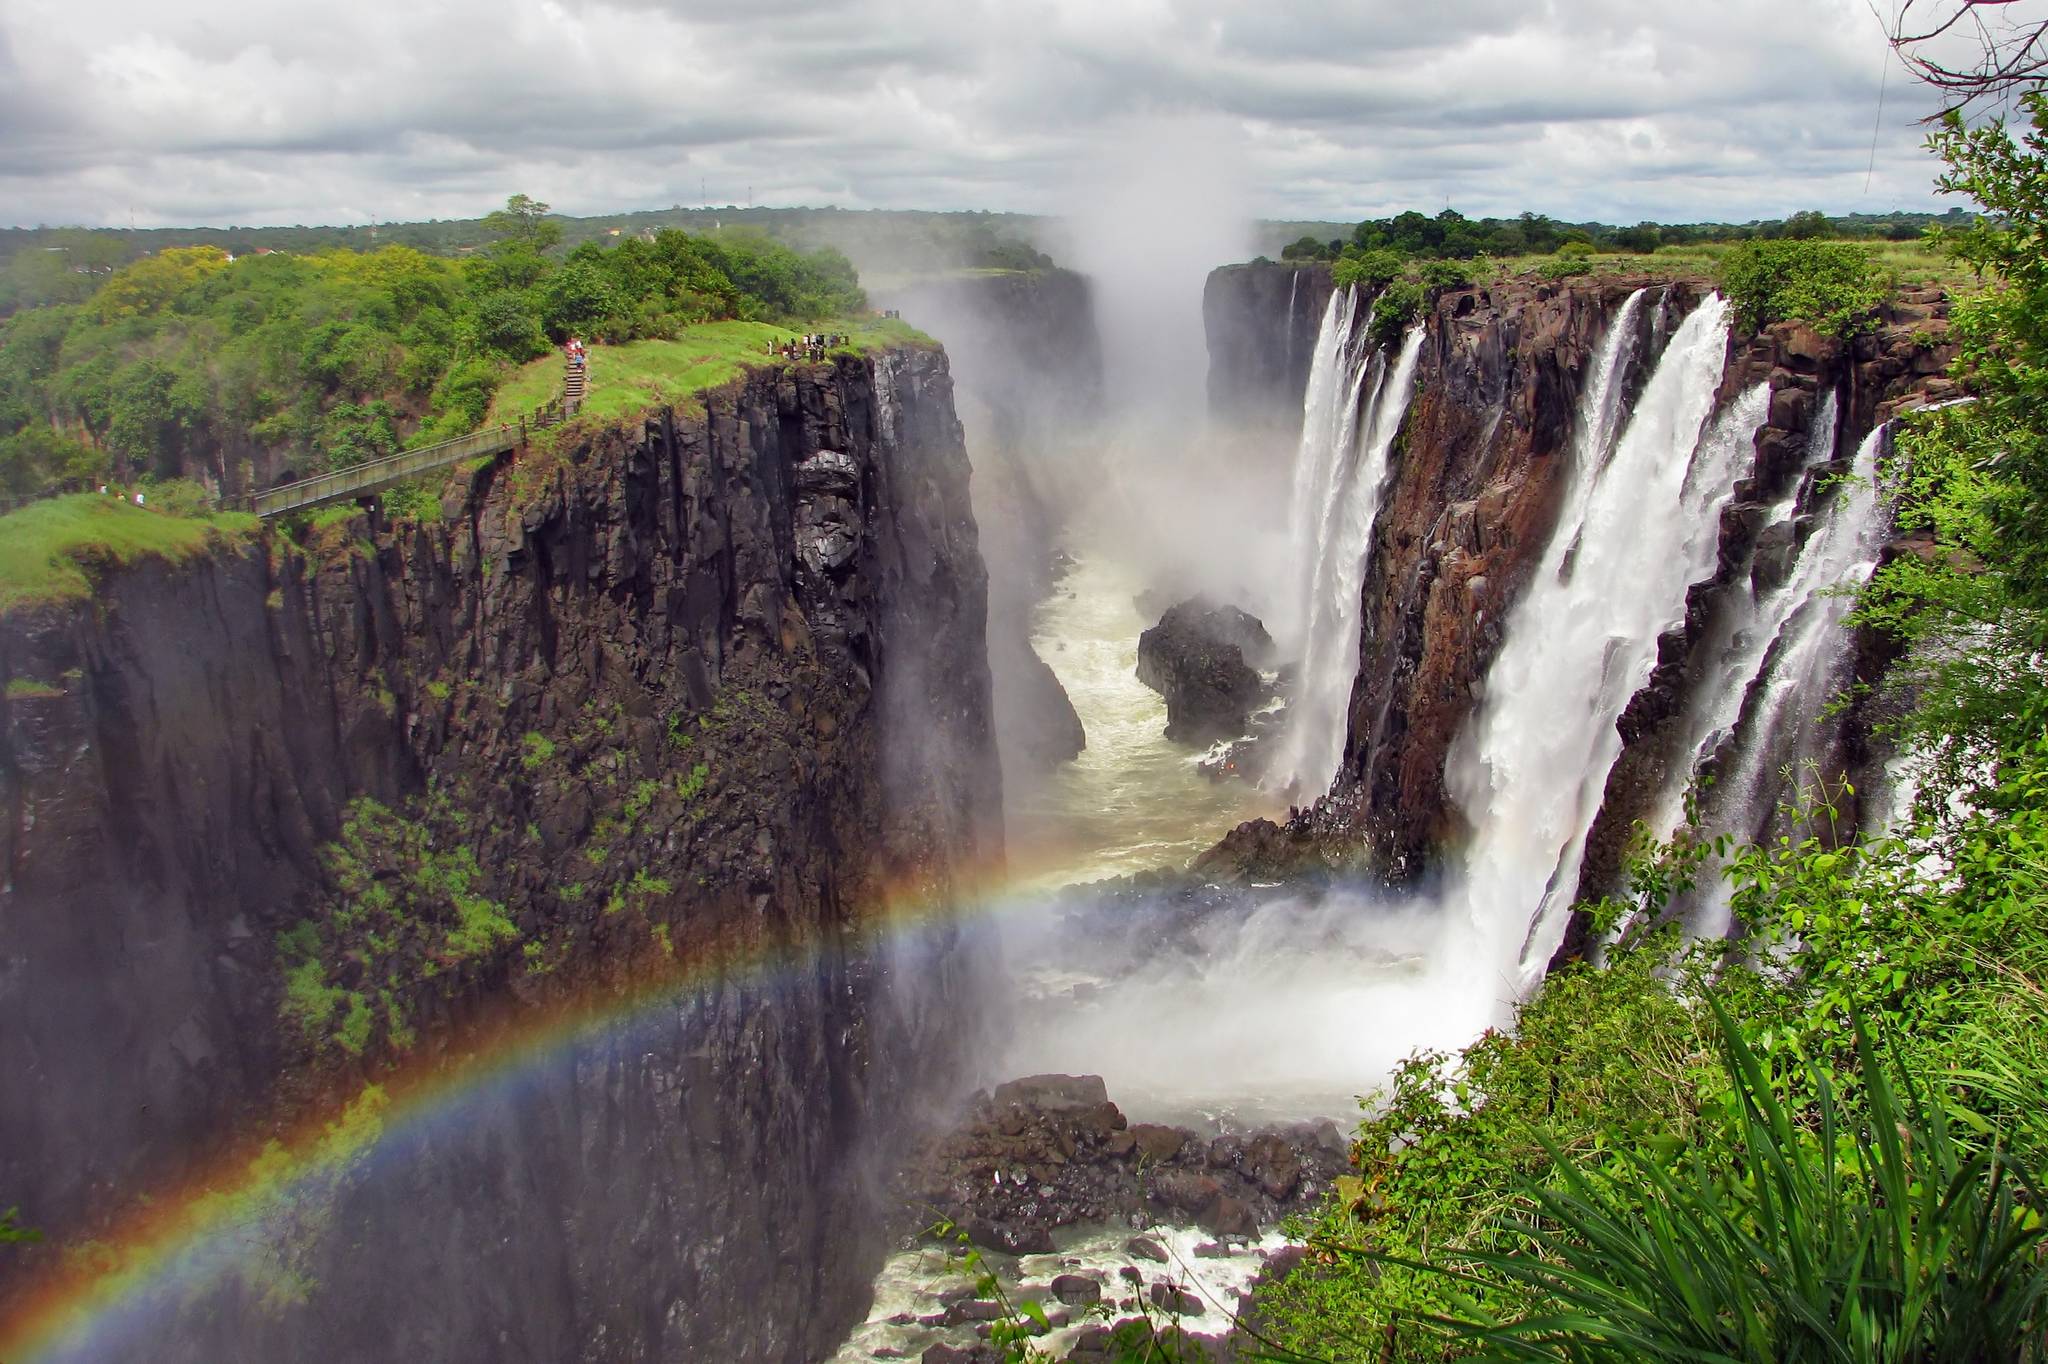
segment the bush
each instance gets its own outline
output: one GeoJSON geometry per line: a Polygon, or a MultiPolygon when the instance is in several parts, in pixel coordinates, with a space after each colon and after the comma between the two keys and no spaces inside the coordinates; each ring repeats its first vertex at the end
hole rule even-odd
{"type": "MultiPolygon", "coordinates": [[[[1795,1111],[1726,1013],[1715,1004],[1733,1116],[1684,1162],[1624,1147],[1618,1161],[1571,1161],[1553,1138],[1544,1143],[1561,1175],[1555,1186],[1527,1186],[1528,1215],[1505,1220],[1511,1249],[1464,1258],[1528,1293],[1529,1306],[1503,1314],[1469,1295],[1445,1325],[1453,1337],[1489,1345],[1512,1357],[1541,1342],[1543,1358],[1571,1361],[1719,1359],[1765,1361],[2038,1359],[2048,1269],[2038,1251],[2044,1227],[2018,1200],[2037,1197],[2026,1167],[1994,1149],[1969,1154],[1958,1145],[1943,1107],[1909,1077],[1888,1075],[1867,1035],[1856,1030],[1864,1116],[1847,1111],[1825,1072],[1809,1065],[1802,1088],[1816,1096],[1811,1114],[1795,1111]]],[[[1367,1254],[1463,1284],[1469,1271],[1367,1254]]]]}
{"type": "Polygon", "coordinates": [[[1536,272],[1541,278],[1556,280],[1591,274],[1593,266],[1585,254],[1564,255],[1561,251],[1556,257],[1537,266],[1536,272]]]}
{"type": "Polygon", "coordinates": [[[1785,320],[1806,322],[1829,336],[1844,337],[1866,328],[1890,293],[1891,281],[1878,269],[1867,251],[1852,244],[1803,240],[1748,241],[1731,248],[1720,260],[1719,283],[1745,327],[1754,328],[1785,320]]]}
{"type": "Polygon", "coordinates": [[[1419,312],[1427,299],[1427,290],[1419,280],[1402,278],[1390,282],[1374,301],[1369,337],[1374,345],[1389,346],[1397,344],[1406,328],[1419,312]]]}
{"type": "Polygon", "coordinates": [[[1333,270],[1333,282],[1340,288],[1356,285],[1370,288],[1383,286],[1400,277],[1405,267],[1405,258],[1393,249],[1380,248],[1347,254],[1338,261],[1333,270]]]}
{"type": "Polygon", "coordinates": [[[1468,286],[1474,282],[1474,277],[1469,266],[1459,261],[1445,259],[1425,261],[1419,267],[1418,275],[1421,283],[1428,289],[1452,288],[1468,286]]]}

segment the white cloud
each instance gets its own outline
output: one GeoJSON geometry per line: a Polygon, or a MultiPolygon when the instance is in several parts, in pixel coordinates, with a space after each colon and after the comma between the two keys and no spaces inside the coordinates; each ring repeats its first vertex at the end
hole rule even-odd
{"type": "Polygon", "coordinates": [[[1753,218],[1815,205],[1834,211],[1937,206],[1917,120],[1930,108],[1925,93],[1894,72],[1881,122],[1876,113],[1884,40],[1864,0],[1547,0],[1471,0],[1424,6],[1392,0],[841,0],[364,0],[345,6],[290,0],[230,7],[217,0],[0,0],[0,216],[11,222],[280,223],[479,215],[518,189],[572,213],[697,202],[702,184],[715,202],[790,203],[1051,210],[1112,131],[1130,118],[1191,115],[1233,126],[1258,213],[1342,220],[1409,207],[1618,219],[1753,218]]]}

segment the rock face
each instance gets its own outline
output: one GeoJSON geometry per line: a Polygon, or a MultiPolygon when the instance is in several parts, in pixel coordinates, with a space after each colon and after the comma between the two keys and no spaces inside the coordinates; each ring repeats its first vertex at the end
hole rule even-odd
{"type": "Polygon", "coordinates": [[[1034,650],[1016,613],[1012,612],[992,620],[989,648],[991,674],[996,678],[999,695],[997,734],[1005,772],[1025,773],[1045,771],[1077,756],[1086,746],[1085,728],[1055,672],[1034,650]]]}
{"type": "Polygon", "coordinates": [[[1030,642],[1032,610],[1050,589],[1066,482],[1075,475],[1066,449],[1102,410],[1103,362],[1088,280],[1068,270],[1055,270],[942,277],[913,284],[879,300],[940,339],[947,347],[974,459],[973,498],[990,577],[989,633],[997,735],[1004,768],[1013,786],[1077,755],[1086,744],[1081,722],[1053,670],[1036,654],[1030,642]]]}
{"type": "Polygon", "coordinates": [[[181,566],[146,563],[110,576],[91,604],[0,619],[0,676],[48,679],[54,694],[0,699],[0,1078],[22,1102],[0,1103],[0,1189],[52,1243],[0,1266],[18,1284],[127,1204],[280,1129],[386,1075],[435,1070],[497,1025],[639,1004],[520,1063],[514,1084],[454,1089],[323,1189],[316,1219],[272,1257],[317,1286],[304,1305],[273,1313],[232,1282],[146,1320],[151,1357],[162,1358],[803,1358],[825,1353],[860,1312],[881,1247],[861,1174],[904,1115],[944,1096],[971,1036],[976,954],[948,930],[904,941],[869,932],[887,894],[950,889],[961,867],[999,850],[999,809],[983,631],[985,582],[944,356],[909,350],[755,374],[636,429],[565,433],[559,450],[482,469],[438,524],[394,529],[360,516],[313,554],[276,539],[181,566]],[[378,914],[395,898],[409,914],[385,935],[378,914]]]}
{"type": "MultiPolygon", "coordinates": [[[[1037,1076],[1005,1084],[975,1102],[959,1128],[922,1146],[901,1179],[907,1202],[920,1209],[936,1209],[986,1247],[1013,1253],[1044,1253],[1053,1249],[1052,1231],[1067,1225],[1118,1221],[1138,1228],[1157,1221],[1197,1225],[1217,1236],[1251,1240],[1289,1211],[1314,1205],[1349,1168],[1346,1145],[1332,1124],[1299,1124],[1260,1132],[1203,1137],[1187,1129],[1153,1124],[1131,1124],[1109,1097],[1100,1076],[1037,1076]]],[[[1124,1249],[1134,1259],[1166,1262],[1167,1254],[1155,1241],[1136,1235],[1124,1249]]]]}
{"type": "MultiPolygon", "coordinates": [[[[1705,282],[1588,277],[1559,283],[1521,280],[1441,291],[1430,300],[1412,400],[1399,441],[1363,578],[1360,654],[1339,775],[1330,795],[1280,828],[1258,820],[1231,834],[1200,864],[1205,873],[1229,879],[1362,863],[1395,881],[1419,875],[1466,831],[1443,782],[1450,744],[1475,710],[1507,620],[1555,525],[1579,394],[1592,354],[1630,291],[1647,287],[1636,362],[1621,380],[1630,392],[1639,387],[1673,327],[1705,294],[1705,282]]],[[[1690,651],[1702,635],[1712,591],[1750,571],[1755,504],[1780,496],[1798,462],[1816,395],[1833,388],[1840,396],[1843,451],[1908,394],[1941,395],[1949,352],[1939,341],[1945,307],[1935,295],[1908,294],[1893,304],[1880,331],[1842,347],[1797,326],[1732,339],[1723,399],[1760,380],[1772,384],[1771,419],[1758,437],[1755,471],[1723,521],[1721,574],[1696,592],[1684,626],[1665,646],[1662,666],[1620,724],[1628,744],[1608,786],[1608,806],[1589,846],[1582,888],[1612,885],[1623,835],[1665,776],[1656,742],[1636,749],[1672,715],[1686,691],[1690,651]]]]}
{"type": "Polygon", "coordinates": [[[1250,711],[1265,698],[1265,686],[1248,658],[1261,664],[1270,660],[1274,645],[1260,621],[1241,610],[1195,598],[1168,608],[1157,625],[1143,631],[1138,642],[1136,673],[1140,681],[1165,697],[1168,710],[1167,738],[1176,742],[1199,745],[1245,733],[1250,711]]]}
{"type": "Polygon", "coordinates": [[[1333,289],[1329,263],[1277,264],[1268,262],[1228,266],[1211,272],[1204,287],[1203,309],[1210,364],[1208,382],[1211,416],[1231,423],[1298,433],[1307,381],[1323,314],[1333,289]]]}

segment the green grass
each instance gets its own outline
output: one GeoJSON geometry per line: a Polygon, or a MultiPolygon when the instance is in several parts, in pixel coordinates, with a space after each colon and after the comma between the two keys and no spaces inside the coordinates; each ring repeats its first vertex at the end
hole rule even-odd
{"type": "Polygon", "coordinates": [[[90,597],[96,572],[153,556],[179,562],[223,544],[254,535],[261,523],[251,515],[229,512],[185,518],[138,507],[123,499],[95,494],[77,494],[41,501],[0,518],[0,615],[18,608],[90,597]]]}
{"type": "MultiPolygon", "coordinates": [[[[931,345],[936,343],[899,319],[864,318],[819,321],[790,326],[741,321],[713,322],[688,328],[675,339],[638,341],[619,346],[594,345],[589,349],[588,388],[582,412],[585,417],[604,419],[631,417],[655,406],[686,404],[697,394],[737,378],[748,368],[784,362],[764,350],[768,341],[786,342],[806,332],[843,333],[849,337],[848,349],[863,352],[893,345],[931,345]]],[[[491,421],[512,421],[559,394],[565,369],[560,356],[552,353],[517,370],[496,390],[491,421]]]]}
{"type": "Polygon", "coordinates": [[[7,682],[4,693],[7,699],[13,700],[26,699],[47,699],[59,697],[65,694],[61,688],[28,677],[14,677],[7,682]]]}
{"type": "MultiPolygon", "coordinates": [[[[1954,292],[1973,292],[1980,287],[1969,268],[1919,242],[1875,242],[1859,240],[1852,243],[1867,250],[1880,270],[1892,274],[1902,286],[1940,285],[1954,292]]],[[[1594,274],[1645,274],[1665,278],[1696,277],[1711,279],[1716,276],[1721,258],[1735,243],[1701,243],[1662,248],[1653,254],[1596,254],[1586,258],[1594,274]]],[[[1557,257],[1548,254],[1496,258],[1492,263],[1495,280],[1529,274],[1557,257]]],[[[1475,278],[1486,280],[1485,262],[1473,262],[1475,278]]]]}

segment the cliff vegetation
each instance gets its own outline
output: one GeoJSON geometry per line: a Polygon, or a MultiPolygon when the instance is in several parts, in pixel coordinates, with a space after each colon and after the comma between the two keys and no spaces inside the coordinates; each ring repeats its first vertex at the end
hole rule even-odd
{"type": "Polygon", "coordinates": [[[738,233],[698,236],[676,230],[559,250],[561,232],[542,204],[517,195],[491,220],[489,244],[462,258],[437,257],[407,246],[232,256],[212,246],[169,248],[104,275],[79,276],[93,286],[88,296],[17,312],[0,325],[0,493],[21,495],[108,478],[204,476],[217,486],[242,488],[349,465],[475,429],[505,377],[571,334],[617,343],[673,338],[701,322],[738,319],[798,324],[865,306],[853,267],[835,252],[798,253],[771,241],[738,233]]]}

